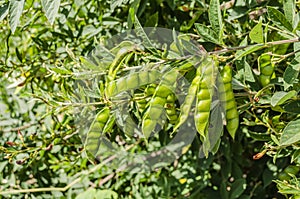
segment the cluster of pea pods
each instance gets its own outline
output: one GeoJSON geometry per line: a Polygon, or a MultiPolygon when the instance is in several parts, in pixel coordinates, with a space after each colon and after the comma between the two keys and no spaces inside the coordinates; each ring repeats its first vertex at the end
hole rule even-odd
{"type": "Polygon", "coordinates": [[[219,68],[217,57],[210,55],[191,55],[186,57],[186,59],[163,59],[160,62],[148,63],[136,70],[132,70],[124,75],[120,75],[119,71],[123,68],[128,66],[131,59],[137,52],[140,53],[135,46],[128,43],[117,51],[115,57],[105,70],[106,74],[101,87],[102,99],[99,100],[105,103],[99,110],[94,119],[87,134],[85,142],[85,147],[88,152],[95,156],[97,153],[100,143],[99,137],[108,132],[115,127],[117,110],[115,106],[121,106],[118,102],[122,101],[124,94],[132,96],[128,103],[128,112],[133,112],[134,120],[130,119],[122,122],[124,133],[127,135],[133,135],[133,131],[138,128],[141,133],[146,140],[160,128],[167,125],[171,135],[175,133],[192,116],[194,125],[203,144],[204,152],[206,156],[211,149],[217,147],[210,144],[218,145],[220,142],[214,143],[210,143],[209,129],[211,118],[212,103],[217,95],[218,102],[223,106],[224,120],[228,133],[234,138],[239,125],[239,117],[232,87],[232,67],[228,65],[219,68]],[[188,82],[188,87],[186,93],[177,93],[180,86],[180,79],[184,79],[188,72],[193,73],[186,82],[188,82]],[[182,100],[179,103],[178,95],[184,95],[182,100]]]}

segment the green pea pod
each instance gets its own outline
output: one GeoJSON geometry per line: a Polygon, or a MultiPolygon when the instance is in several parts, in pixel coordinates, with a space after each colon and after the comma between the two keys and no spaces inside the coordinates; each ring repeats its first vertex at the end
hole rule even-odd
{"type": "Polygon", "coordinates": [[[116,55],[115,58],[111,64],[110,64],[108,73],[107,77],[107,81],[109,82],[115,79],[117,73],[123,62],[126,58],[126,56],[131,54],[131,53],[135,48],[135,46],[133,45],[131,46],[126,46],[121,48],[116,55]]]}
{"type": "Polygon", "coordinates": [[[155,92],[157,85],[153,84],[150,84],[145,88],[143,93],[139,93],[135,94],[134,101],[134,102],[136,105],[137,109],[141,115],[144,115],[146,110],[149,106],[149,102],[155,92]]]}
{"type": "Polygon", "coordinates": [[[111,82],[106,86],[105,90],[106,98],[114,97],[116,95],[127,90],[131,90],[144,85],[155,82],[159,77],[160,73],[159,71],[155,70],[152,70],[148,71],[144,71],[132,73],[124,77],[111,82]]]}
{"type": "Polygon", "coordinates": [[[192,82],[188,90],[187,96],[186,96],[184,101],[180,108],[180,114],[175,126],[174,126],[172,134],[186,121],[189,115],[193,102],[194,102],[196,93],[197,93],[198,85],[201,79],[201,74],[199,73],[197,73],[192,82]]]}
{"type": "Polygon", "coordinates": [[[186,60],[182,61],[182,63],[178,66],[180,67],[178,67],[180,71],[188,71],[195,66],[192,62],[188,60],[186,60]]]}
{"type": "Polygon", "coordinates": [[[104,131],[106,124],[108,121],[110,117],[110,110],[108,107],[104,107],[96,116],[90,127],[89,131],[88,131],[86,140],[84,145],[86,149],[86,151],[94,156],[96,155],[100,144],[100,139],[99,139],[104,131]]]}
{"type": "Polygon", "coordinates": [[[220,98],[226,100],[222,103],[225,103],[226,119],[226,127],[229,133],[234,140],[234,138],[239,125],[239,115],[237,109],[237,107],[232,88],[232,70],[230,66],[226,64],[223,69],[221,73],[222,78],[224,86],[224,92],[220,91],[220,98]]]}
{"type": "Polygon", "coordinates": [[[223,123],[222,116],[223,108],[218,100],[216,100],[212,102],[210,110],[210,114],[209,123],[208,128],[207,126],[208,131],[205,137],[200,136],[201,142],[202,140],[202,145],[199,152],[199,157],[208,157],[209,152],[211,152],[214,154],[216,153],[219,147],[219,146],[223,132],[223,123]]]}
{"type": "Polygon", "coordinates": [[[274,63],[272,61],[272,56],[267,53],[263,53],[265,54],[260,55],[258,59],[258,64],[260,73],[259,78],[260,81],[262,86],[264,87],[268,85],[269,84],[271,79],[275,78],[275,72],[274,74],[275,67],[274,63]]]}
{"type": "Polygon", "coordinates": [[[146,107],[147,103],[146,97],[144,93],[138,93],[134,94],[134,101],[139,112],[142,113],[144,112],[146,107]]]}
{"type": "Polygon", "coordinates": [[[178,73],[176,69],[173,69],[164,74],[160,83],[156,89],[149,103],[148,109],[146,111],[143,117],[142,126],[142,130],[144,135],[147,140],[151,134],[155,129],[158,123],[164,112],[164,107],[167,101],[167,97],[172,93],[173,93],[174,88],[173,87],[177,79],[178,73]]]}
{"type": "Polygon", "coordinates": [[[175,124],[178,118],[178,117],[176,109],[175,101],[176,99],[174,93],[172,93],[168,95],[166,101],[165,107],[167,116],[168,119],[171,124],[175,124]]]}
{"type": "Polygon", "coordinates": [[[194,117],[195,125],[198,132],[202,137],[205,141],[206,140],[208,131],[208,127],[210,114],[210,109],[212,100],[213,92],[213,86],[215,83],[215,69],[214,71],[216,61],[212,60],[214,59],[208,58],[204,61],[203,61],[200,67],[200,70],[196,71],[202,71],[203,73],[202,77],[199,83],[197,93],[197,99],[194,117]]]}
{"type": "Polygon", "coordinates": [[[149,84],[145,90],[145,95],[148,96],[152,96],[155,92],[157,85],[153,84],[150,84],[150,86],[149,84]]]}
{"type": "Polygon", "coordinates": [[[110,52],[115,55],[119,53],[120,51],[120,49],[127,49],[125,48],[130,49],[134,47],[135,47],[135,43],[131,41],[126,40],[124,41],[123,41],[116,46],[110,49],[110,52]]]}
{"type": "Polygon", "coordinates": [[[116,75],[116,74],[118,70],[122,64],[124,60],[128,59],[128,57],[132,57],[132,52],[135,51],[136,47],[133,42],[129,41],[123,41],[118,45],[110,50],[111,53],[115,55],[115,57],[109,67],[108,76],[109,81],[115,79],[116,75]]]}

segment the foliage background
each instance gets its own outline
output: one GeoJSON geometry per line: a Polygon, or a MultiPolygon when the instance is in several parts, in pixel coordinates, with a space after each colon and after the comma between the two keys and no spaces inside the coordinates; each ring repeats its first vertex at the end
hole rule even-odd
{"type": "MultiPolygon", "coordinates": [[[[0,40],[0,76],[1,80],[0,113],[1,152],[0,159],[0,191],[25,190],[18,194],[1,194],[3,198],[84,198],[91,197],[142,198],[286,198],[300,195],[297,173],[286,179],[278,177],[288,165],[299,165],[299,153],[298,138],[294,136],[292,142],[286,145],[278,144],[281,138],[283,128],[291,121],[299,118],[299,66],[297,59],[299,44],[288,44],[256,50],[246,55],[240,60],[233,62],[235,79],[233,83],[236,93],[236,99],[238,103],[241,123],[235,141],[231,140],[227,133],[223,137],[219,151],[205,159],[198,158],[198,144],[196,140],[190,150],[172,164],[156,171],[133,173],[123,171],[119,172],[107,165],[94,166],[86,157],[72,117],[59,102],[64,101],[64,93],[71,91],[74,73],[78,72],[78,58],[86,55],[98,44],[106,38],[132,28],[135,13],[143,27],[159,26],[203,36],[198,41],[210,52],[226,46],[232,47],[256,43],[259,39],[248,36],[257,24],[261,24],[263,42],[290,39],[297,36],[299,17],[298,4],[293,1],[258,1],[254,0],[220,1],[224,27],[224,31],[220,43],[216,44],[197,29],[197,24],[203,24],[209,27],[209,1],[201,0],[182,1],[174,0],[73,1],[53,1],[52,6],[45,6],[47,1],[12,1],[0,1],[0,40]],[[264,87],[259,80],[258,59],[265,52],[271,52],[278,55],[275,69],[276,77],[269,86],[264,87]],[[280,91],[295,91],[296,93],[277,106],[271,106],[272,95],[280,91]],[[290,7],[295,15],[272,15],[266,6],[277,9],[282,13],[287,13],[290,7]],[[268,154],[258,160],[253,160],[252,156],[264,150],[268,154]],[[294,78],[286,82],[287,70],[292,70],[294,78]],[[56,187],[56,189],[34,192],[35,188],[56,187]],[[293,102],[292,111],[284,107],[293,102]],[[74,181],[74,186],[63,188],[74,181]],[[259,96],[259,102],[255,102],[254,96],[259,96]],[[49,11],[58,10],[57,16],[49,11]],[[76,181],[76,177],[80,177],[80,181],[76,181]]],[[[234,51],[218,56],[222,65],[236,57],[242,51],[234,51]]],[[[146,150],[143,145],[136,145],[133,150],[140,151],[146,150]]],[[[154,142],[152,147],[159,147],[160,142],[154,142]]]]}

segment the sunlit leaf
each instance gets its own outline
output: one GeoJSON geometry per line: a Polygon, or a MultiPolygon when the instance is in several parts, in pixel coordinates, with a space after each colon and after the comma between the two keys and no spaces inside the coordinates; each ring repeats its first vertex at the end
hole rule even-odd
{"type": "Polygon", "coordinates": [[[282,91],[278,92],[274,93],[274,94],[271,99],[271,105],[274,106],[280,105],[282,104],[293,97],[297,95],[297,92],[293,90],[289,92],[286,92],[282,91]]]}
{"type": "Polygon", "coordinates": [[[80,193],[80,194],[77,195],[75,199],[82,199],[91,198],[95,198],[96,193],[96,189],[92,188],[93,189],[89,189],[85,191],[80,193]]]}
{"type": "Polygon", "coordinates": [[[282,13],[277,9],[273,7],[268,6],[267,8],[268,10],[268,14],[271,21],[278,27],[286,30],[290,32],[294,31],[293,30],[292,26],[288,21],[284,15],[283,13],[282,13]]]}
{"type": "Polygon", "coordinates": [[[19,21],[23,11],[24,2],[26,1],[22,0],[11,0],[9,4],[9,22],[11,29],[12,33],[14,33],[19,23],[19,21]]]}
{"type": "Polygon", "coordinates": [[[210,1],[209,10],[209,20],[213,30],[218,34],[218,39],[219,43],[222,43],[223,29],[222,17],[221,13],[220,4],[219,0],[212,0],[210,1]]]}
{"type": "Polygon", "coordinates": [[[158,21],[159,17],[158,12],[155,13],[148,18],[145,24],[145,27],[156,27],[158,25],[158,21]]]}
{"type": "Polygon", "coordinates": [[[143,42],[143,44],[145,47],[146,48],[154,54],[158,54],[158,53],[157,49],[153,46],[153,42],[151,42],[148,36],[145,32],[138,19],[136,15],[135,17],[134,26],[135,26],[135,30],[137,35],[142,38],[143,42]]]}
{"type": "Polygon", "coordinates": [[[289,84],[293,84],[297,79],[300,71],[300,66],[299,57],[298,57],[294,59],[293,59],[291,63],[289,64],[285,70],[283,77],[284,81],[289,84]]]}
{"type": "Polygon", "coordinates": [[[262,45],[260,46],[252,46],[248,47],[241,51],[240,52],[235,58],[235,60],[237,60],[245,56],[261,49],[265,48],[266,47],[262,45]]]}
{"type": "Polygon", "coordinates": [[[116,0],[112,1],[112,2],[110,6],[110,9],[113,10],[115,10],[115,8],[122,5],[123,4],[124,4],[128,3],[128,0],[116,0]]]}
{"type": "Polygon", "coordinates": [[[111,190],[98,190],[95,196],[95,198],[111,199],[117,199],[119,198],[117,193],[111,190]]]}
{"type": "Polygon", "coordinates": [[[57,16],[59,10],[60,4],[60,0],[41,0],[42,6],[45,12],[47,18],[51,25],[52,24],[53,24],[55,19],[57,16]]]}
{"type": "Polygon", "coordinates": [[[9,5],[7,4],[3,4],[0,8],[0,21],[1,21],[8,15],[8,11],[9,5]]]}
{"type": "Polygon", "coordinates": [[[138,10],[139,5],[141,0],[134,0],[134,2],[130,5],[128,17],[127,21],[128,27],[128,29],[132,29],[132,27],[135,21],[135,17],[138,10]]]}
{"type": "Polygon", "coordinates": [[[288,125],[284,128],[280,141],[280,145],[290,145],[295,143],[299,141],[300,141],[300,133],[299,135],[300,129],[300,119],[298,119],[293,121],[292,121],[288,123],[288,125]]]}
{"type": "Polygon", "coordinates": [[[264,42],[263,37],[263,31],[262,24],[262,20],[260,20],[258,24],[255,26],[254,27],[249,34],[250,39],[254,42],[257,43],[262,43],[264,42]]]}
{"type": "Polygon", "coordinates": [[[217,44],[220,44],[218,37],[218,34],[216,32],[205,25],[197,23],[195,25],[197,31],[200,36],[202,36],[205,41],[210,42],[217,44]]]}
{"type": "Polygon", "coordinates": [[[293,25],[293,24],[295,20],[296,11],[295,0],[283,0],[283,4],[284,14],[289,23],[293,25]]]}

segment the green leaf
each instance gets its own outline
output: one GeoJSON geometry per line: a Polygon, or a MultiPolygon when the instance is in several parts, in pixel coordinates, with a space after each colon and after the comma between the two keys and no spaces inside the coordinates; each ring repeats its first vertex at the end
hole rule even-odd
{"type": "Polygon", "coordinates": [[[96,193],[96,189],[92,188],[93,189],[89,189],[77,195],[75,199],[82,199],[91,198],[95,198],[96,193]]]}
{"type": "Polygon", "coordinates": [[[265,170],[264,168],[263,175],[263,182],[264,188],[268,187],[272,182],[272,181],[274,178],[273,172],[268,169],[267,167],[265,170]]]}
{"type": "Polygon", "coordinates": [[[242,78],[246,81],[250,82],[254,82],[256,81],[253,74],[251,66],[250,66],[245,58],[240,59],[242,60],[238,60],[235,62],[237,67],[239,71],[238,73],[241,77],[242,78]]]}
{"type": "Polygon", "coordinates": [[[145,27],[156,27],[158,24],[158,12],[155,13],[148,18],[144,26],[145,27]]]}
{"type": "Polygon", "coordinates": [[[280,145],[290,145],[299,141],[300,141],[300,133],[299,135],[300,129],[300,119],[299,119],[292,121],[288,123],[288,125],[284,128],[280,141],[280,145]]]}
{"type": "Polygon", "coordinates": [[[290,194],[294,196],[298,196],[300,195],[300,191],[298,186],[298,182],[297,185],[291,184],[292,183],[285,181],[281,181],[277,180],[275,181],[277,184],[277,188],[278,188],[280,193],[283,194],[290,194]]]}
{"type": "MultiPolygon", "coordinates": [[[[80,57],[80,59],[81,63],[85,65],[88,69],[100,71],[102,71],[106,70],[113,61],[115,57],[114,53],[113,55],[114,52],[112,52],[103,45],[97,45],[94,50],[90,53],[89,54],[88,58],[80,57]],[[90,64],[87,63],[90,62],[90,64]]],[[[116,49],[117,51],[116,47],[112,49],[110,50],[112,50],[116,49]]],[[[117,52],[115,53],[116,55],[117,53],[117,52]]]]}
{"type": "Polygon", "coordinates": [[[239,199],[251,199],[251,196],[243,194],[244,195],[241,195],[239,199]]]}
{"type": "Polygon", "coordinates": [[[257,43],[264,43],[263,35],[262,20],[260,20],[258,24],[254,26],[254,27],[249,34],[250,39],[254,42],[257,43]]]}
{"type": "Polygon", "coordinates": [[[154,55],[159,53],[158,52],[157,49],[153,46],[153,42],[151,42],[140,23],[136,15],[135,18],[134,24],[135,30],[137,35],[142,38],[144,47],[154,54],[154,55]]]}
{"type": "MultiPolygon", "coordinates": [[[[95,28],[95,26],[93,25],[87,25],[83,27],[82,36],[82,37],[86,37],[84,38],[88,39],[92,37],[99,33],[102,29],[100,28],[95,28]]],[[[115,18],[109,18],[111,17],[104,18],[103,16],[102,21],[103,19],[103,25],[105,26],[114,25],[120,23],[117,21],[113,19],[115,18]]]]}
{"type": "Polygon", "coordinates": [[[196,23],[195,26],[197,31],[200,36],[202,36],[205,41],[211,42],[216,44],[220,44],[218,37],[215,31],[202,24],[196,23]]]}
{"type": "MultiPolygon", "coordinates": [[[[245,36],[243,40],[240,42],[239,47],[243,46],[247,46],[248,44],[248,36],[245,36]]],[[[238,56],[243,53],[244,49],[240,49],[242,50],[237,50],[236,52],[236,56],[238,56]]],[[[237,60],[241,59],[239,58],[240,59],[235,59],[237,60]]]]}
{"type": "Polygon", "coordinates": [[[232,8],[228,10],[227,11],[229,15],[228,18],[229,21],[232,21],[239,18],[244,17],[242,16],[248,15],[248,11],[247,7],[244,7],[238,6],[235,4],[236,5],[232,8]]]}
{"type": "Polygon", "coordinates": [[[120,51],[120,50],[124,51],[122,49],[126,50],[127,51],[132,51],[133,49],[133,45],[134,47],[135,43],[131,41],[123,41],[117,45],[111,49],[110,48],[110,53],[109,51],[105,52],[105,46],[103,49],[102,47],[103,51],[104,52],[98,52],[102,54],[97,55],[100,56],[108,57],[111,56],[115,57],[114,55],[117,55],[120,51]],[[113,55],[111,55],[112,53],[113,55]]]}
{"type": "Polygon", "coordinates": [[[0,21],[1,21],[8,15],[8,11],[9,5],[7,4],[3,4],[0,8],[0,21]]]}
{"type": "Polygon", "coordinates": [[[180,44],[178,37],[178,36],[175,30],[173,29],[172,33],[173,41],[170,47],[170,49],[174,51],[179,53],[180,56],[183,56],[184,54],[182,47],[180,44]]]}
{"type": "MultiPolygon", "coordinates": [[[[296,58],[300,57],[300,43],[299,42],[295,42],[293,45],[294,53],[295,51],[295,56],[296,58]]],[[[300,33],[296,33],[299,35],[300,33]]],[[[298,62],[300,62],[299,60],[298,62]]]]}
{"type": "MultiPolygon", "coordinates": [[[[80,62],[82,67],[86,70],[94,70],[101,71],[105,71],[105,70],[104,66],[100,65],[101,64],[97,65],[90,60],[86,58],[81,56],[82,57],[79,57],[80,62]]],[[[111,63],[110,61],[109,65],[111,63]]]]}
{"type": "MultiPolygon", "coordinates": [[[[229,199],[229,193],[227,189],[228,188],[226,183],[221,183],[220,186],[220,194],[222,195],[222,199],[229,199]]],[[[224,166],[228,168],[228,164],[224,164],[226,165],[224,166]]],[[[223,167],[221,171],[224,171],[223,167]]]]}
{"type": "Polygon", "coordinates": [[[133,24],[135,21],[135,16],[138,10],[140,4],[140,0],[136,0],[130,5],[129,12],[127,20],[128,28],[129,30],[132,29],[133,24]]]}
{"type": "Polygon", "coordinates": [[[65,75],[72,74],[72,71],[69,70],[65,68],[56,66],[47,66],[50,68],[48,69],[58,74],[65,75]]]}
{"type": "Polygon", "coordinates": [[[11,0],[9,4],[9,22],[11,29],[12,33],[14,33],[19,23],[20,17],[21,17],[24,5],[24,0],[11,0]]]}
{"type": "Polygon", "coordinates": [[[268,5],[267,9],[270,20],[271,21],[279,28],[286,30],[290,32],[294,31],[293,30],[292,26],[285,17],[284,14],[279,11],[273,7],[269,7],[268,5]]]}
{"type": "Polygon", "coordinates": [[[223,27],[222,21],[222,17],[221,13],[220,4],[219,0],[212,0],[210,1],[209,10],[209,20],[213,30],[218,34],[218,39],[219,43],[222,43],[223,27]]]}
{"type": "Polygon", "coordinates": [[[17,47],[16,49],[16,55],[19,61],[22,63],[23,59],[23,57],[21,53],[17,47]]]}
{"type": "Polygon", "coordinates": [[[247,59],[244,59],[245,63],[244,68],[245,66],[245,71],[244,76],[245,74],[245,80],[251,82],[255,82],[255,79],[253,74],[252,71],[251,67],[246,60],[247,59]]]}
{"type": "Polygon", "coordinates": [[[198,49],[200,48],[194,43],[192,42],[194,41],[188,40],[191,38],[186,37],[188,38],[181,37],[180,40],[182,47],[182,48],[191,54],[202,54],[206,53],[198,49]]]}
{"type": "Polygon", "coordinates": [[[300,57],[295,57],[297,58],[294,58],[290,64],[291,65],[288,65],[284,73],[283,78],[285,82],[289,84],[293,84],[297,79],[300,71],[300,61],[298,60],[300,57]]]}
{"type": "Polygon", "coordinates": [[[214,105],[214,108],[212,108],[211,113],[209,124],[208,133],[208,139],[205,139],[206,142],[209,142],[207,143],[203,143],[202,147],[200,149],[199,153],[199,157],[201,158],[208,155],[208,152],[213,152],[213,153],[217,151],[219,146],[218,143],[223,133],[223,129],[222,112],[223,110],[221,104],[217,104],[217,101],[214,101],[211,106],[213,107],[214,105]],[[209,146],[209,148],[208,148],[204,146],[209,146]]]}
{"type": "Polygon", "coordinates": [[[273,107],[279,105],[283,104],[283,103],[297,95],[297,92],[293,90],[289,92],[285,92],[283,91],[277,92],[272,96],[271,100],[271,104],[273,107]]]}
{"type": "Polygon", "coordinates": [[[198,11],[195,13],[194,14],[193,18],[189,21],[187,25],[184,24],[180,26],[180,31],[186,32],[187,31],[191,29],[194,24],[199,18],[203,13],[203,11],[201,10],[199,11],[198,11]]]}
{"type": "Polygon", "coordinates": [[[246,50],[238,51],[240,52],[236,54],[235,60],[239,60],[241,58],[245,56],[261,49],[265,48],[267,46],[262,45],[256,46],[257,45],[253,46],[251,46],[244,49],[246,50]]]}
{"type": "Polygon", "coordinates": [[[118,194],[116,192],[109,190],[98,190],[95,196],[95,198],[108,199],[116,199],[118,198],[118,194]]]}
{"type": "Polygon", "coordinates": [[[256,0],[246,0],[246,4],[248,8],[252,8],[258,5],[258,1],[256,0]]]}
{"type": "Polygon", "coordinates": [[[296,11],[295,0],[283,0],[283,4],[284,14],[286,18],[290,24],[293,24],[295,20],[296,11]]]}
{"type": "MultiPolygon", "coordinates": [[[[295,150],[291,156],[291,163],[295,162],[299,162],[298,161],[300,157],[300,150],[298,149],[296,150],[295,150]]],[[[1,168],[0,171],[2,171],[1,168]]]]}
{"type": "Polygon", "coordinates": [[[293,101],[289,103],[287,103],[287,104],[283,106],[283,109],[288,112],[293,113],[300,114],[300,100],[295,100],[297,101],[293,101]]]}
{"type": "Polygon", "coordinates": [[[261,133],[253,132],[249,130],[248,131],[248,132],[251,138],[255,140],[262,141],[270,141],[271,139],[270,140],[270,135],[265,133],[261,133]]]}
{"type": "Polygon", "coordinates": [[[42,6],[45,12],[47,18],[51,25],[53,24],[56,17],[58,13],[60,5],[60,0],[41,0],[42,6]]]}
{"type": "Polygon", "coordinates": [[[115,0],[111,2],[110,7],[110,8],[113,12],[117,6],[118,7],[122,5],[123,4],[129,3],[128,2],[128,0],[115,0]]]}
{"type": "Polygon", "coordinates": [[[272,141],[277,145],[279,146],[280,144],[278,139],[275,135],[271,134],[271,136],[270,136],[272,141]]]}
{"type": "Polygon", "coordinates": [[[243,178],[239,179],[238,179],[233,182],[231,188],[230,199],[232,199],[239,198],[241,195],[246,189],[247,183],[245,179],[243,178]]]}

